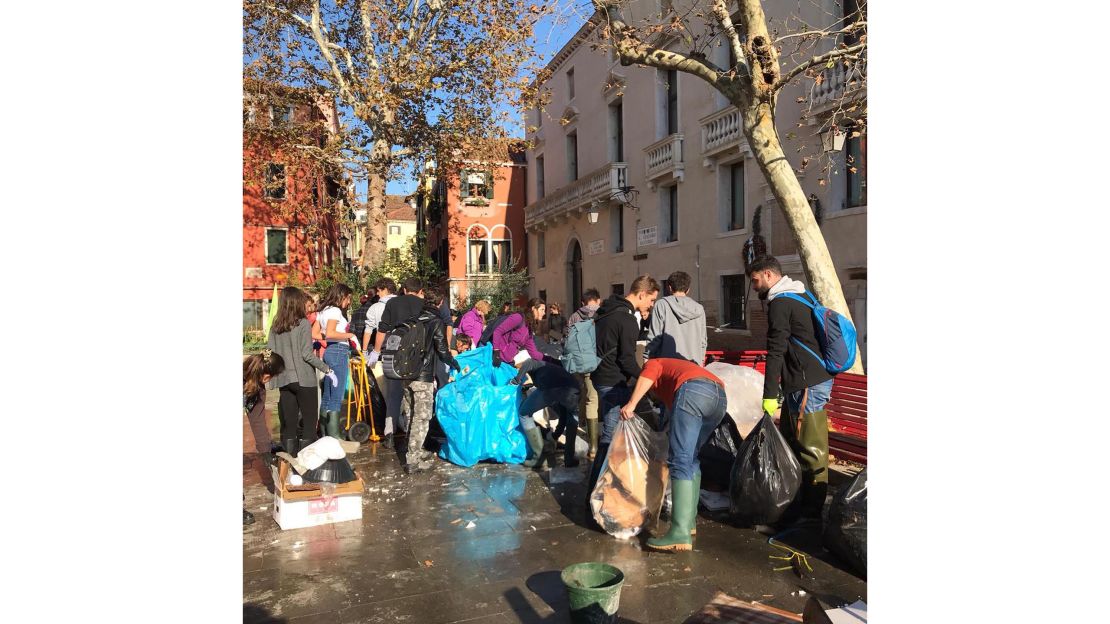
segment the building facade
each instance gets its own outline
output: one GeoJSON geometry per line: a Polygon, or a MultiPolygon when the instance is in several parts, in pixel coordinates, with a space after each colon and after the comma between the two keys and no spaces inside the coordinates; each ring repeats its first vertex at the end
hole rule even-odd
{"type": "Polygon", "coordinates": [[[451,307],[466,308],[468,290],[473,285],[495,279],[502,272],[512,270],[526,270],[529,265],[525,230],[526,176],[525,156],[522,148],[509,151],[505,161],[497,163],[468,163],[457,173],[440,172],[429,180],[429,192],[425,209],[428,221],[428,242],[430,255],[447,277],[451,307]]]}
{"type": "Polygon", "coordinates": [[[387,253],[396,261],[407,250],[414,241],[417,231],[416,206],[409,204],[410,196],[400,195],[387,195],[385,208],[386,216],[386,229],[387,233],[386,244],[387,253]]]}
{"type": "Polygon", "coordinates": [[[243,179],[243,330],[262,330],[262,318],[267,314],[274,287],[282,287],[294,279],[307,284],[313,283],[320,268],[339,257],[341,235],[335,207],[345,200],[346,189],[340,176],[327,174],[317,165],[285,146],[289,136],[303,134],[320,141],[326,133],[338,131],[333,102],[320,101],[298,90],[278,86],[249,83],[245,85],[244,114],[243,179]]]}
{"type": "MultiPolygon", "coordinates": [[[[790,277],[806,280],[793,236],[747,145],[736,108],[710,86],[693,75],[636,66],[622,67],[612,51],[591,49],[599,34],[588,21],[548,65],[551,74],[543,86],[551,96],[543,109],[530,112],[527,189],[525,216],[534,289],[574,309],[584,289],[595,287],[604,295],[623,292],[636,276],[647,272],[662,282],[672,271],[683,270],[693,277],[690,295],[705,305],[712,348],[762,348],[765,344],[766,316],[744,273],[742,250],[757,224],[771,254],[779,258],[790,277]]],[[[861,336],[861,345],[866,345],[866,138],[848,133],[835,137],[841,152],[824,152],[841,170],[822,185],[815,169],[799,177],[822,221],[822,229],[861,336]],[[849,177],[844,162],[850,152],[854,171],[849,177]]],[[[815,89],[812,79],[787,87],[778,98],[777,121],[789,158],[799,146],[813,152],[823,150],[819,115],[840,100],[849,79],[838,66],[839,74],[826,77],[815,89]],[[813,117],[797,127],[804,109],[813,117]]],[[[826,7],[804,7],[809,24],[820,24],[823,8],[840,15],[840,4],[829,1],[826,7]]],[[[787,2],[770,2],[767,15],[780,21],[798,6],[787,2]]],[[[633,1],[626,15],[640,15],[658,5],[655,0],[633,1]]],[[[714,63],[729,67],[728,47],[711,48],[714,63]]],[[[673,3],[681,14],[685,3],[673,3]]],[[[674,50],[687,52],[678,41],[674,50]]]]}

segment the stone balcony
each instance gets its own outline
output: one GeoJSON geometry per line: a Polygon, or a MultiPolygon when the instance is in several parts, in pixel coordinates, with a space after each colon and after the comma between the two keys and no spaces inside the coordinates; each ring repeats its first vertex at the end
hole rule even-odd
{"type": "Polygon", "coordinates": [[[627,163],[608,163],[574,181],[561,187],[525,207],[525,228],[529,230],[542,229],[543,225],[550,221],[558,222],[583,212],[596,202],[607,203],[612,194],[620,188],[627,185],[627,163]]]}
{"type": "Polygon", "coordinates": [[[823,70],[820,75],[821,79],[820,83],[813,85],[810,98],[810,112],[819,114],[835,109],[841,101],[852,101],[866,97],[866,60],[855,62],[850,68],[839,62],[832,68],[823,70]]]}
{"type": "Polygon", "coordinates": [[[685,165],[683,157],[683,146],[684,136],[680,132],[668,136],[645,148],[644,147],[646,169],[645,176],[649,187],[654,190],[657,185],[675,180],[680,182],[684,179],[685,165]]]}
{"type": "Polygon", "coordinates": [[[712,167],[719,158],[741,153],[751,156],[751,151],[743,133],[739,110],[734,106],[729,106],[704,118],[699,121],[701,128],[703,166],[712,167]]]}

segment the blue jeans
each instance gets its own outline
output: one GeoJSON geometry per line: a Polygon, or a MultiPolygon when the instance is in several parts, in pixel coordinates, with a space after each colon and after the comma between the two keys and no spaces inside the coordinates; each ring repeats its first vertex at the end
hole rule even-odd
{"type": "MultiPolygon", "coordinates": [[[[811,413],[822,410],[830,397],[833,384],[833,380],[831,379],[824,382],[809,387],[804,413],[811,413]]],[[[798,414],[801,407],[801,401],[806,389],[785,393],[783,409],[788,413],[793,414],[798,414]]]]}
{"type": "Polygon", "coordinates": [[[701,467],[697,457],[701,449],[725,416],[727,403],[724,389],[714,382],[704,379],[691,379],[680,386],[675,396],[672,408],[667,410],[670,429],[668,464],[672,480],[692,480],[701,467]]]}
{"type": "Polygon", "coordinates": [[[610,444],[615,429],[620,420],[620,410],[630,399],[633,390],[624,382],[623,382],[616,386],[606,386],[594,385],[597,391],[599,404],[599,417],[602,421],[602,430],[599,436],[599,445],[606,445],[610,444]]]}
{"type": "MultiPolygon", "coordinates": [[[[553,408],[558,415],[561,427],[577,427],[577,416],[579,397],[579,391],[572,387],[561,387],[542,390],[538,388],[533,389],[520,406],[519,413],[522,423],[532,423],[531,415],[535,412],[548,407],[553,408]]],[[[527,424],[525,428],[531,428],[527,424]]]]}
{"type": "Polygon", "coordinates": [[[336,342],[327,344],[323,360],[334,372],[338,381],[337,385],[333,387],[330,379],[325,378],[322,383],[323,387],[321,405],[322,412],[339,412],[345,391],[348,373],[350,346],[345,342],[336,342]]]}

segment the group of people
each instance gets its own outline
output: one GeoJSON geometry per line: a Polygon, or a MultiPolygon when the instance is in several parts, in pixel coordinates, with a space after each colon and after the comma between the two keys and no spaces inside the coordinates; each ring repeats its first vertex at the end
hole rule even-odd
{"type": "MultiPolygon", "coordinates": [[[[691,277],[677,270],[666,279],[669,294],[660,298],[661,285],[650,275],[637,276],[626,293],[614,294],[604,301],[596,289],[586,289],[579,308],[565,321],[540,298],[531,298],[519,312],[503,303],[500,314],[492,318],[493,304],[481,299],[454,321],[443,290],[410,277],[399,287],[387,277],[373,284],[373,297],[362,302],[349,323],[345,316],[353,295],[346,285],[335,284],[320,299],[318,313],[305,293],[293,287],[284,288],[266,352],[244,361],[244,406],[255,415],[263,383],[280,391],[283,448],[290,453],[315,440],[318,419],[326,435],[340,436],[338,415],[352,348],[365,351],[367,367],[378,367],[387,335],[404,324],[419,323],[424,327],[420,374],[412,380],[383,379],[387,410],[384,444],[398,450],[406,474],[431,469],[434,456],[423,448],[433,413],[435,391],[449,381],[448,369],[460,370],[455,355],[477,345],[492,344],[496,364],[516,367],[515,383],[531,383],[518,412],[530,451],[525,464],[537,468],[554,461],[555,441],[565,434],[563,465],[578,466],[575,447],[580,415],[585,417],[590,469],[587,492],[593,491],[619,420],[643,417],[657,430],[668,430],[673,519],[668,533],[648,540],[646,545],[656,550],[690,550],[700,490],[699,452],[726,415],[724,383],[703,367],[707,345],[706,316],[702,305],[689,296],[691,277]],[[558,349],[582,348],[574,326],[587,321],[593,324],[595,365],[587,371],[565,366],[558,349]],[[558,425],[546,439],[531,415],[547,407],[558,415],[558,425]],[[662,419],[640,403],[649,396],[662,406],[662,419]],[[637,355],[637,341],[646,337],[642,366],[637,355]]],[[[768,348],[763,407],[772,416],[779,410],[779,394],[784,394],[780,428],[803,466],[803,488],[791,519],[819,519],[827,488],[828,433],[825,409],[833,381],[820,363],[805,353],[820,351],[810,309],[781,293],[805,292],[804,285],[784,275],[776,258],[765,255],[750,264],[748,274],[755,292],[768,301],[768,348]]]]}

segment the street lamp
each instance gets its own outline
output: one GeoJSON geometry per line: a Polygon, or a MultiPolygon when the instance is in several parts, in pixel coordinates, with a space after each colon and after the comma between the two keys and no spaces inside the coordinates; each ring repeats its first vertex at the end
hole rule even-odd
{"type": "Polygon", "coordinates": [[[599,217],[599,210],[597,202],[593,202],[590,206],[587,213],[588,221],[591,224],[597,224],[599,217]]]}

